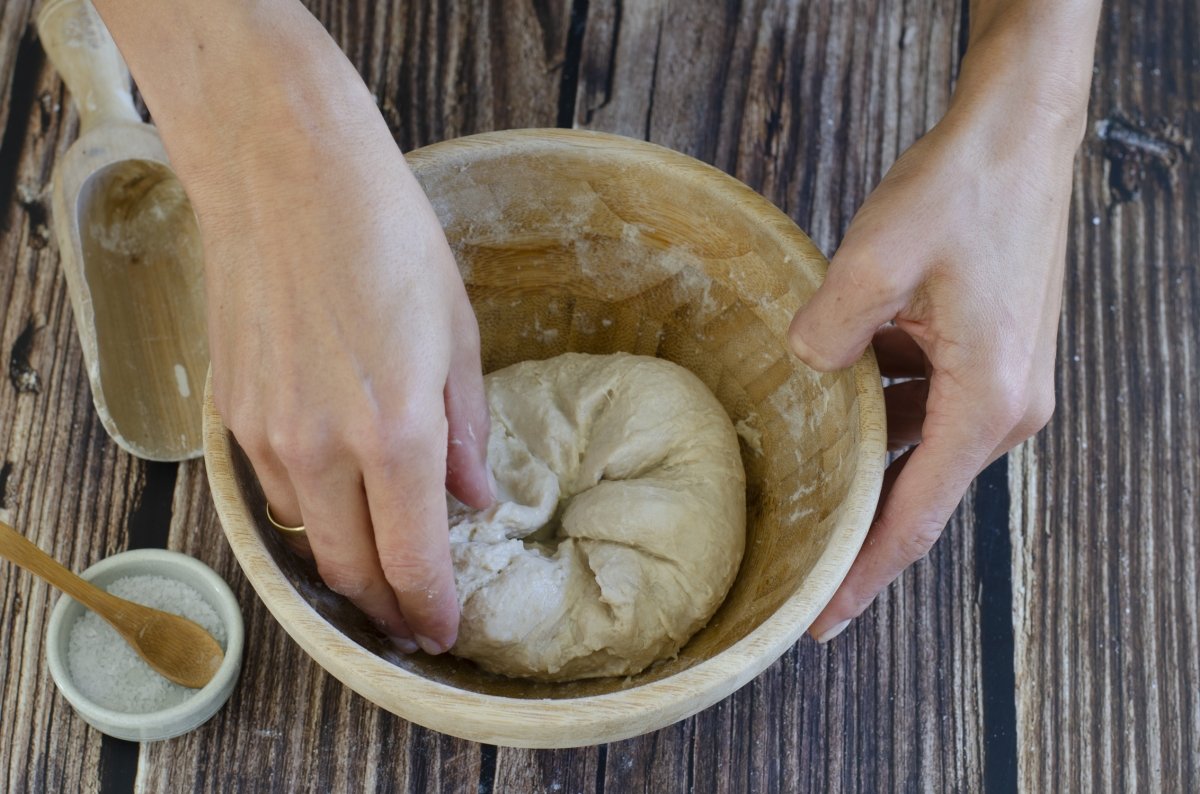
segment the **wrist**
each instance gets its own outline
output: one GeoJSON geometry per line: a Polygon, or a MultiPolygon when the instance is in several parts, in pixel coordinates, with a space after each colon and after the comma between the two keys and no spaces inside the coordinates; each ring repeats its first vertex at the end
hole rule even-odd
{"type": "Polygon", "coordinates": [[[1081,142],[1085,130],[1100,4],[1099,0],[1058,0],[1049,4],[1024,0],[974,0],[971,5],[971,30],[951,108],[956,114],[994,115],[994,120],[1011,132],[1023,129],[1052,146],[1069,148],[1073,152],[1081,142]]]}
{"type": "Polygon", "coordinates": [[[185,0],[97,0],[97,5],[121,48],[158,127],[173,164],[190,192],[199,183],[265,161],[311,160],[322,147],[352,148],[364,138],[391,138],[362,79],[319,22],[294,0],[207,0],[202,4],[185,0]]]}
{"type": "Polygon", "coordinates": [[[1029,41],[1014,43],[1005,36],[997,35],[975,43],[964,57],[954,94],[946,116],[946,121],[990,131],[997,148],[1027,149],[1029,145],[1057,155],[1073,156],[1085,135],[1090,84],[1090,65],[1082,77],[1079,70],[1048,57],[1042,49],[1032,49],[1029,41]]]}

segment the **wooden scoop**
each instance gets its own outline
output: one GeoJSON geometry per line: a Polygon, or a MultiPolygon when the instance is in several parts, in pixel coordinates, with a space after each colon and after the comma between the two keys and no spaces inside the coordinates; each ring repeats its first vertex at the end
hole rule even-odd
{"type": "Polygon", "coordinates": [[[33,574],[42,578],[95,612],[115,629],[133,648],[150,667],[166,678],[182,686],[196,689],[205,686],[213,677],[223,661],[223,652],[216,640],[198,624],[184,618],[116,597],[84,580],[64,567],[6,523],[0,522],[0,555],[33,574]]]}
{"type": "Polygon", "coordinates": [[[171,169],[156,129],[142,122],[133,105],[128,71],[105,26],[88,0],[47,0],[36,21],[43,46],[72,93],[81,118],[81,135],[56,167],[53,182],[53,221],[95,405],[106,430],[121,447],[142,459],[183,460],[202,453],[201,427],[204,379],[208,362],[200,233],[190,203],[171,169]]]}

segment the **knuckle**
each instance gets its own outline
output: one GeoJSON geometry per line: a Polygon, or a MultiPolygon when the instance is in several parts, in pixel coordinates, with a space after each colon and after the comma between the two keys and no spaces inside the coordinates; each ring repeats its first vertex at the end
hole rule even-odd
{"type": "Polygon", "coordinates": [[[405,412],[393,418],[362,425],[354,431],[351,445],[359,458],[365,465],[391,470],[402,461],[411,459],[415,456],[435,456],[445,450],[447,435],[446,421],[443,415],[439,421],[426,416],[416,416],[409,412],[405,412]]]}
{"type": "Polygon", "coordinates": [[[869,272],[873,283],[871,290],[877,301],[882,304],[895,307],[898,312],[912,290],[908,273],[901,267],[876,262],[869,272]]]}
{"type": "Polygon", "coordinates": [[[284,421],[278,423],[267,430],[267,440],[272,451],[288,470],[308,474],[319,472],[328,465],[333,449],[328,434],[322,430],[311,428],[304,428],[298,423],[284,421]]]}
{"type": "Polygon", "coordinates": [[[317,566],[318,572],[322,579],[332,591],[352,600],[362,597],[371,589],[372,583],[370,575],[360,570],[341,564],[322,562],[318,560],[317,566]]]}
{"type": "Polygon", "coordinates": [[[233,430],[234,435],[239,445],[255,465],[270,465],[270,458],[273,453],[264,433],[255,432],[241,432],[233,430]]]}
{"type": "Polygon", "coordinates": [[[263,461],[268,460],[271,453],[270,444],[264,429],[256,417],[237,411],[230,411],[223,421],[236,440],[238,445],[253,461],[263,461]]]}
{"type": "Polygon", "coordinates": [[[873,240],[856,242],[849,250],[844,260],[849,262],[849,266],[842,266],[843,274],[853,288],[873,297],[877,303],[891,305],[901,303],[912,290],[912,279],[908,269],[897,265],[895,256],[891,255],[873,240]]]}
{"type": "Polygon", "coordinates": [[[381,564],[385,579],[392,588],[398,592],[417,592],[434,593],[439,586],[441,565],[428,554],[415,549],[404,550],[385,554],[381,558],[381,564]]]}
{"type": "Polygon", "coordinates": [[[224,392],[220,393],[214,392],[214,404],[224,424],[239,437],[248,434],[257,423],[255,413],[247,409],[244,401],[234,399],[233,395],[224,392]]]}
{"type": "Polygon", "coordinates": [[[1023,383],[1019,383],[1001,373],[995,373],[986,387],[989,398],[986,405],[985,426],[990,438],[997,440],[1007,437],[1024,419],[1028,404],[1027,389],[1023,383]]]}
{"type": "Polygon", "coordinates": [[[900,540],[901,552],[905,560],[910,564],[917,562],[927,556],[942,534],[943,526],[935,522],[926,520],[918,523],[911,531],[904,534],[900,540]]]}
{"type": "Polygon", "coordinates": [[[988,386],[992,395],[988,412],[992,434],[998,438],[1020,437],[1024,439],[1041,430],[1049,421],[1055,409],[1055,397],[1053,384],[1033,385],[1026,381],[998,377],[988,386]]]}
{"type": "Polygon", "coordinates": [[[396,439],[387,427],[373,423],[363,423],[347,432],[347,444],[361,464],[370,468],[391,468],[397,457],[396,439]]]}
{"type": "Polygon", "coordinates": [[[1034,391],[1028,402],[1022,422],[1018,424],[1017,430],[1026,437],[1031,436],[1043,429],[1050,421],[1054,413],[1056,405],[1056,400],[1053,388],[1047,388],[1034,391]]]}

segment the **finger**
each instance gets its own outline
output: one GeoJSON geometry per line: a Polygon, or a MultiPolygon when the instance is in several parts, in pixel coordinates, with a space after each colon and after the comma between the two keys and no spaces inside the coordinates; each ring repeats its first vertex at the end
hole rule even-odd
{"type": "Polygon", "coordinates": [[[418,645],[428,653],[437,654],[451,648],[457,637],[459,611],[449,550],[448,518],[444,487],[446,436],[444,422],[441,433],[410,437],[403,445],[399,455],[365,470],[366,491],[375,532],[374,542],[383,571],[418,645]]]}
{"type": "Polygon", "coordinates": [[[479,509],[486,508],[496,500],[494,484],[487,460],[487,449],[490,427],[490,415],[485,393],[477,346],[472,350],[460,350],[451,366],[444,390],[444,400],[448,431],[447,464],[445,482],[445,488],[466,505],[479,509]]]}
{"type": "MultiPolygon", "coordinates": [[[[850,624],[850,618],[843,618],[834,609],[841,592],[840,587],[838,591],[809,628],[809,634],[819,642],[825,643],[837,636],[850,624]]],[[[880,488],[880,502],[875,511],[875,517],[871,519],[871,526],[863,543],[863,549],[871,545],[884,505],[886,505],[896,481],[912,456],[913,450],[909,450],[893,461],[883,473],[883,482],[880,488]]],[[[847,574],[847,579],[851,577],[847,574]]]]}
{"type": "Polygon", "coordinates": [[[886,469],[882,481],[879,502],[873,518],[873,524],[878,520],[894,485],[896,480],[912,456],[913,450],[910,449],[896,458],[886,469]]]}
{"type": "Polygon", "coordinates": [[[810,628],[810,634],[823,643],[837,635],[875,599],[907,567],[924,556],[936,541],[971,481],[978,473],[994,448],[995,439],[984,441],[973,434],[973,424],[959,419],[955,422],[943,421],[937,429],[941,435],[932,435],[927,418],[924,441],[913,449],[900,468],[860,551],[847,576],[829,604],[810,628]]]}
{"type": "Polygon", "coordinates": [[[872,343],[881,373],[886,378],[924,378],[929,376],[930,372],[929,362],[924,352],[908,333],[893,325],[888,325],[879,329],[874,335],[872,343]]]}
{"type": "Polygon", "coordinates": [[[789,342],[796,355],[811,367],[819,371],[831,371],[850,366],[860,357],[880,326],[894,318],[906,304],[909,287],[899,282],[900,272],[881,263],[871,247],[853,241],[853,226],[844,243],[832,259],[825,281],[805,306],[797,312],[789,329],[789,342]]]}
{"type": "MultiPolygon", "coordinates": [[[[268,444],[239,444],[249,459],[262,489],[266,503],[270,508],[271,518],[285,526],[300,526],[304,524],[303,518],[293,486],[285,468],[268,444]]],[[[280,533],[283,540],[292,550],[302,556],[311,558],[311,551],[304,534],[280,533]]]]}
{"type": "Polygon", "coordinates": [[[248,457],[261,486],[266,500],[276,521],[286,526],[300,526],[303,522],[298,500],[290,479],[285,468],[267,444],[243,444],[239,444],[248,457]]]}
{"type": "Polygon", "coordinates": [[[888,450],[893,451],[912,446],[920,442],[922,435],[922,426],[925,419],[929,388],[929,381],[924,379],[916,379],[890,385],[884,389],[884,397],[887,420],[888,450]]]}
{"type": "Polygon", "coordinates": [[[306,519],[307,536],[321,577],[331,589],[347,598],[366,614],[404,652],[416,651],[413,633],[404,619],[399,605],[378,560],[361,477],[351,464],[335,465],[316,475],[295,475],[302,510],[306,519]]]}

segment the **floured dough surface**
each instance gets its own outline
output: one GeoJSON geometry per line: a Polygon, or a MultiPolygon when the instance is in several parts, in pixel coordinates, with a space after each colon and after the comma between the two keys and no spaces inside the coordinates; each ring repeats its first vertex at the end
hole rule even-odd
{"type": "Polygon", "coordinates": [[[642,356],[566,354],[546,361],[524,362],[486,376],[492,423],[488,451],[500,498],[488,511],[473,511],[450,498],[450,541],[462,614],[455,654],[473,660],[485,669],[507,675],[552,680],[635,674],[656,660],[672,656],[712,615],[731,586],[743,553],[745,533],[745,482],[736,433],[722,406],[698,378],[674,363],[642,356]]]}

